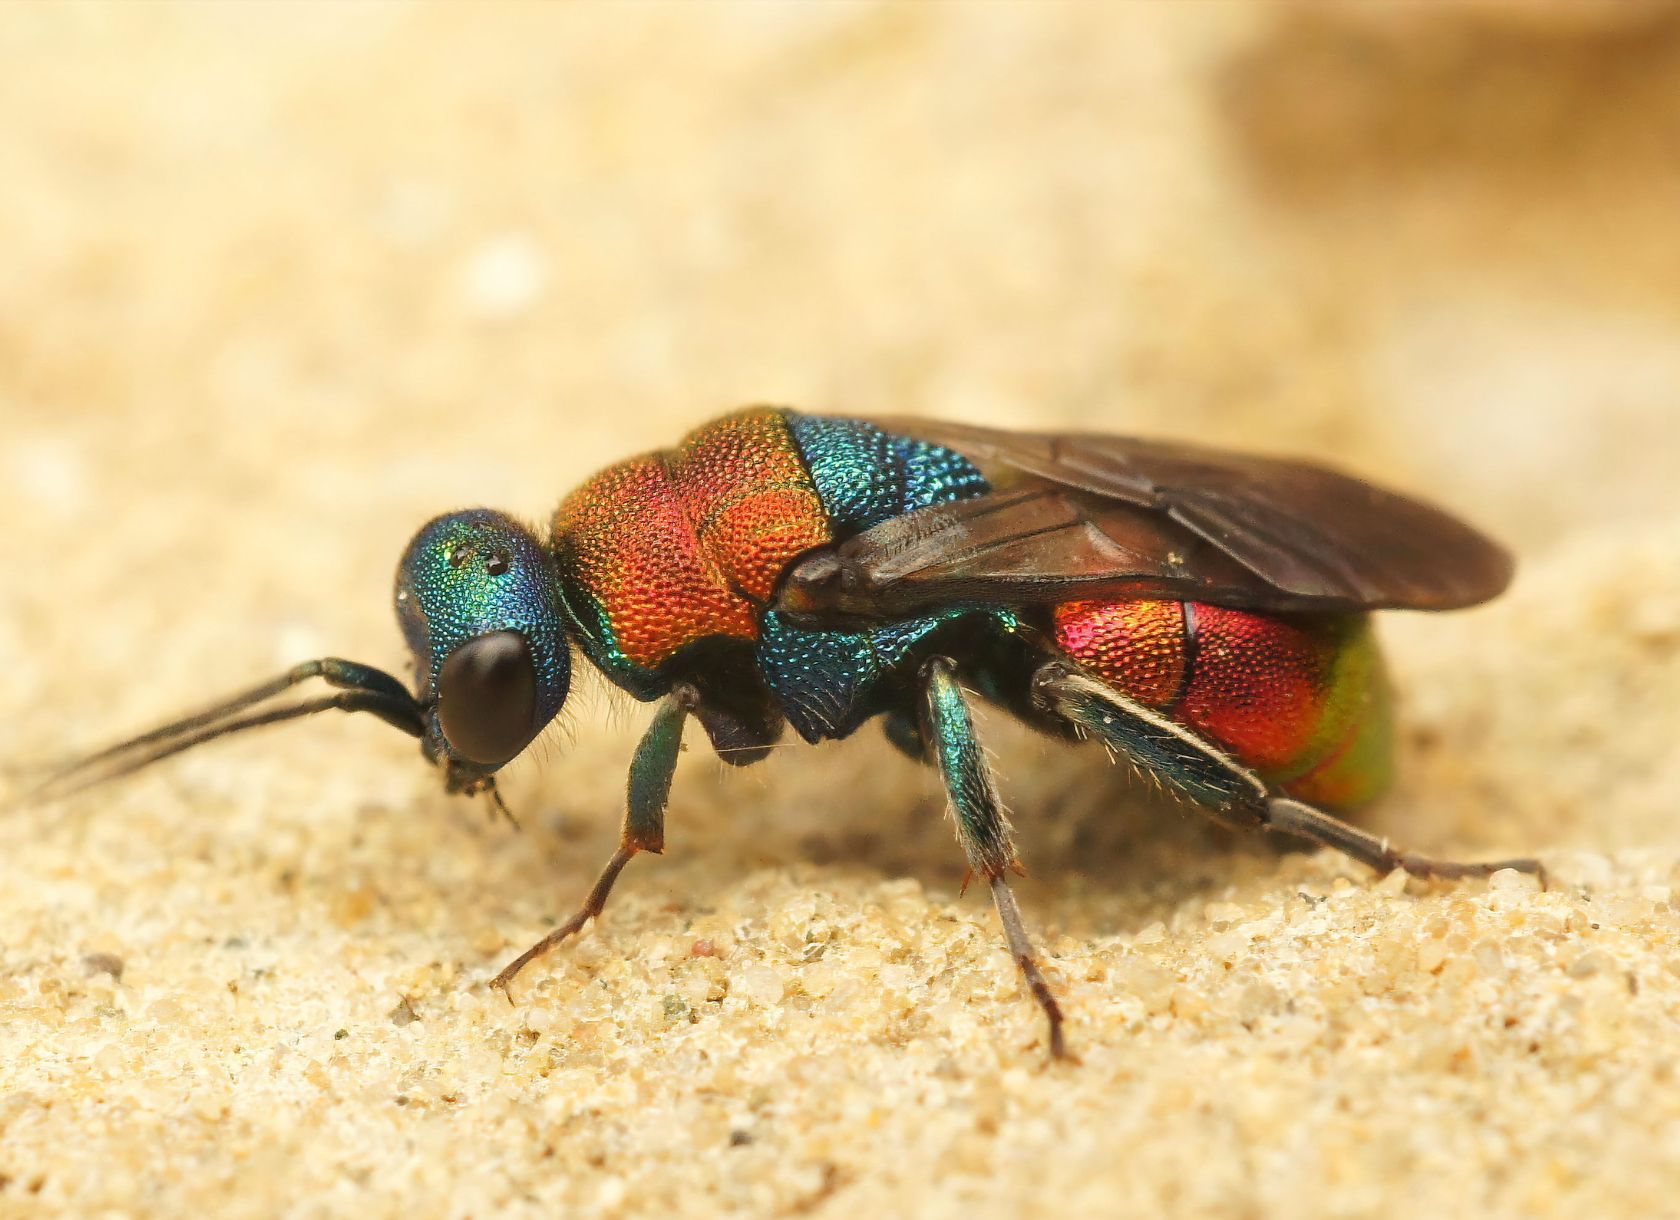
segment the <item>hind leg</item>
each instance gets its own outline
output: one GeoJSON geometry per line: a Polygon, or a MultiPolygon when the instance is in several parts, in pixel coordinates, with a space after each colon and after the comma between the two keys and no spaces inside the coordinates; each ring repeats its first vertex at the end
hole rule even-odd
{"type": "Polygon", "coordinates": [[[1465,862],[1438,859],[1395,848],[1386,839],[1371,834],[1312,806],[1289,798],[1277,797],[1268,802],[1266,829],[1299,837],[1320,845],[1338,850],[1385,875],[1397,868],[1418,878],[1451,879],[1486,876],[1506,868],[1538,876],[1543,889],[1549,882],[1543,863],[1534,858],[1515,858],[1495,861],[1465,862]]]}
{"type": "Polygon", "coordinates": [[[1061,660],[1043,664],[1032,679],[1034,696],[1044,708],[1085,730],[1221,822],[1232,826],[1289,834],[1340,851],[1384,874],[1398,868],[1419,878],[1454,878],[1482,876],[1508,868],[1538,876],[1544,886],[1547,874],[1538,860],[1527,858],[1482,862],[1441,860],[1395,848],[1386,841],[1308,804],[1273,793],[1261,777],[1187,728],[1142,705],[1061,660]]]}

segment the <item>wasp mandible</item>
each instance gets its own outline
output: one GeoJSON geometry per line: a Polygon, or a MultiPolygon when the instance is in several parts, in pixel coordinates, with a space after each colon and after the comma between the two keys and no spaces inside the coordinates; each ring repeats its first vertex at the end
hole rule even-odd
{"type": "Polygon", "coordinates": [[[446,513],[421,527],[398,564],[394,607],[415,666],[414,692],[388,672],[337,658],[315,659],[213,707],[68,764],[48,777],[40,795],[58,796],[123,775],[218,737],[331,709],[371,713],[415,738],[452,793],[495,793],[495,777],[563,708],[575,654],[655,712],[631,760],[620,843],[578,911],[496,975],[496,988],[600,914],[623,867],[639,852],[661,852],[671,780],[687,721],[696,720],[723,760],[741,766],[764,758],[789,726],[808,743],[844,738],[879,718],[894,745],[938,771],[970,871],[988,884],[1010,950],[1047,1021],[1051,1054],[1065,1055],[1062,1011],[1041,971],[1007,879],[1017,864],[1010,827],[969,711],[974,692],[1052,735],[1093,739],[1226,825],[1284,833],[1339,850],[1377,870],[1451,879],[1509,868],[1544,875],[1535,859],[1466,864],[1405,853],[1337,816],[1378,797],[1390,777],[1390,695],[1368,612],[1384,608],[1443,610],[1478,604],[1507,587],[1513,562],[1501,547],[1441,510],[1317,465],[1180,443],[1088,434],[1019,433],[916,419],[865,420],[756,407],[704,424],[675,447],[614,464],[565,497],[542,532],[489,508],[446,513]],[[318,678],[334,689],[315,698],[275,702],[286,690],[318,678]]]}

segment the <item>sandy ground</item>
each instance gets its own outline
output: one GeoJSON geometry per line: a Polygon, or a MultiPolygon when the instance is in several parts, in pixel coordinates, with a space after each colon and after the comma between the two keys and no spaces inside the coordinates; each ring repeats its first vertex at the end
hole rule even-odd
{"type": "Polygon", "coordinates": [[[507,787],[522,833],[443,793],[406,744],[379,726],[333,719],[231,744],[65,804],[0,816],[0,1215],[1651,1216],[1680,1214],[1680,486],[1680,31],[1670,6],[1480,1],[1349,13],[1283,5],[341,6],[9,5],[0,25],[0,663],[6,768],[58,758],[324,651],[403,666],[388,606],[392,563],[413,527],[438,510],[486,501],[535,518],[585,473],[745,401],[1151,432],[1328,457],[1450,504],[1518,547],[1523,573],[1509,597],[1475,613],[1384,622],[1404,707],[1402,783],[1371,823],[1424,850],[1544,854],[1561,883],[1546,894],[1511,873],[1460,887],[1378,882],[1339,859],[1237,840],[1146,801],[1095,754],[1062,750],[987,717],[1032,876],[1018,888],[1069,1012],[1079,1066],[1052,1066],[982,895],[957,896],[962,868],[931,783],[871,733],[730,774],[697,747],[678,771],[667,857],[634,863],[605,922],[500,999],[487,977],[575,902],[613,842],[625,763],[644,712],[591,683],[507,787]]]}

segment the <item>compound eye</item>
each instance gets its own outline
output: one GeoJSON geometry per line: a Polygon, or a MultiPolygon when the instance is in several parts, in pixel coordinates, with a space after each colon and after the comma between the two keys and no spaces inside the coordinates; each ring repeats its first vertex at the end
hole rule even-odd
{"type": "Polygon", "coordinates": [[[448,655],[441,668],[438,686],[438,721],[451,747],[464,759],[485,766],[499,766],[518,754],[532,738],[536,709],[536,676],[529,644],[519,632],[508,630],[482,636],[462,644],[448,655]]]}

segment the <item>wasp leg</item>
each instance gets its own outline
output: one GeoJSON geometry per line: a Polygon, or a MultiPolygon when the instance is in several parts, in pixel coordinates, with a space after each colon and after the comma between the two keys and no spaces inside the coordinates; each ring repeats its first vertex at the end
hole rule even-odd
{"type": "Polygon", "coordinates": [[[1010,831],[984,751],[978,741],[953,661],[937,656],[924,665],[923,735],[947,790],[959,840],[973,872],[987,880],[1011,952],[1033,996],[1048,1020],[1050,1055],[1058,1059],[1067,1057],[1061,1009],[1041,970],[1005,875],[1016,863],[1010,831]]]}
{"type": "Polygon", "coordinates": [[[1307,804],[1274,794],[1258,775],[1193,732],[1061,661],[1042,665],[1033,678],[1034,696],[1040,703],[1095,736],[1161,783],[1196,803],[1217,820],[1230,826],[1289,834],[1338,850],[1384,874],[1397,868],[1419,878],[1455,878],[1484,876],[1505,868],[1537,875],[1544,886],[1547,874],[1538,860],[1526,858],[1486,862],[1460,862],[1436,859],[1394,848],[1386,841],[1307,804]]]}
{"type": "Polygon", "coordinates": [[[1436,859],[1395,848],[1386,839],[1366,832],[1312,806],[1287,798],[1273,798],[1268,805],[1267,829],[1299,836],[1320,845],[1336,849],[1385,875],[1397,868],[1414,877],[1444,879],[1487,876],[1504,868],[1536,876],[1543,889],[1549,887],[1549,877],[1542,862],[1531,857],[1481,862],[1462,862],[1436,859]]]}
{"type": "Polygon", "coordinates": [[[601,872],[578,911],[507,965],[489,984],[507,994],[509,985],[524,967],[582,929],[589,920],[600,915],[622,869],[640,851],[662,854],[664,843],[664,817],[686,720],[699,704],[699,694],[688,684],[678,684],[659,706],[634,755],[628,777],[626,809],[619,846],[601,872]]]}

